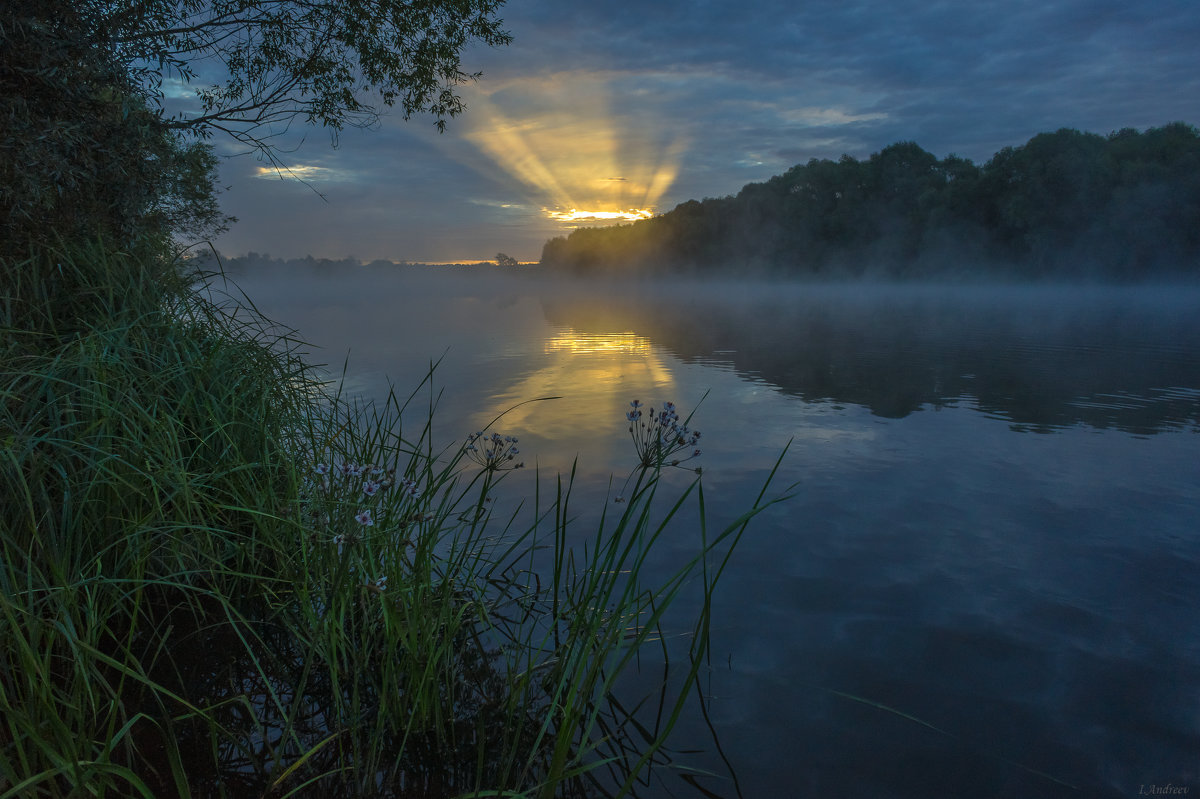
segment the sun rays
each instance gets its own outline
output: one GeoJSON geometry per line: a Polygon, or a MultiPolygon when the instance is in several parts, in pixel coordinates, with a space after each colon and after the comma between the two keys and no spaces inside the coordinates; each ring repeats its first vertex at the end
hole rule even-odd
{"type": "Polygon", "coordinates": [[[681,138],[664,130],[648,129],[643,119],[636,122],[614,110],[609,81],[601,74],[559,73],[554,75],[519,79],[489,86],[471,98],[471,124],[464,136],[509,178],[515,179],[534,204],[540,206],[545,217],[569,226],[639,220],[651,217],[676,178],[685,146],[681,138]]]}

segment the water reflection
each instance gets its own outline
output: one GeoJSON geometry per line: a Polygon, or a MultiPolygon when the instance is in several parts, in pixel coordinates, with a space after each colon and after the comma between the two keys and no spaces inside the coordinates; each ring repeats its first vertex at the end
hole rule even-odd
{"type": "Polygon", "coordinates": [[[1079,424],[1143,434],[1200,424],[1200,316],[1196,292],[1147,294],[1146,289],[1034,289],[817,287],[736,285],[727,287],[655,287],[545,296],[542,304],[552,324],[570,322],[587,331],[636,331],[688,362],[730,367],[743,376],[760,378],[808,402],[854,403],[884,418],[901,418],[917,411],[965,403],[1024,430],[1049,431],[1079,424]]]}
{"type": "MultiPolygon", "coordinates": [[[[677,382],[665,355],[646,338],[631,332],[587,333],[566,325],[548,330],[538,358],[529,358],[527,367],[499,384],[481,409],[474,413],[471,421],[480,429],[502,416],[496,429],[536,435],[541,441],[572,446],[587,441],[589,458],[607,464],[616,461],[627,443],[611,435],[594,437],[585,435],[600,425],[610,429],[620,421],[628,408],[630,387],[636,386],[662,397],[674,396],[677,382]],[[527,402],[542,397],[558,397],[556,402],[527,402]]],[[[546,447],[541,464],[564,468],[570,462],[555,460],[546,447]]],[[[568,449],[565,454],[572,458],[577,450],[568,449]]]]}
{"type": "MultiPolygon", "coordinates": [[[[779,483],[800,482],[798,498],[763,512],[723,578],[714,625],[712,716],[748,796],[1128,796],[1153,783],[1197,784],[1200,560],[1194,430],[1200,427],[1200,290],[758,286],[746,284],[597,287],[547,283],[517,275],[505,282],[450,276],[438,282],[366,272],[252,296],[266,305],[294,295],[295,305],[265,308],[339,356],[352,349],[352,377],[387,373],[400,387],[414,384],[432,356],[451,348],[436,381],[447,387],[442,409],[449,436],[461,436],[516,404],[547,395],[563,399],[519,406],[496,424],[499,432],[520,434],[527,463],[566,472],[580,454],[580,492],[578,512],[602,508],[608,478],[631,464],[623,417],[629,399],[674,400],[688,410],[710,389],[695,425],[704,431],[704,486],[712,525],[744,510],[786,440],[795,437],[779,483]],[[929,721],[935,730],[847,694],[929,721]],[[1027,768],[1079,785],[1075,792],[1027,768]]],[[[657,548],[665,571],[695,550],[695,518],[682,516],[679,532],[657,548]]],[[[530,468],[505,486],[514,498],[532,495],[530,468]]],[[[730,796],[729,785],[706,782],[704,790],[730,796]]]]}
{"type": "Polygon", "coordinates": [[[631,355],[644,356],[651,354],[652,346],[650,340],[630,332],[599,334],[584,333],[571,328],[556,330],[547,340],[543,349],[547,353],[566,352],[572,354],[600,354],[612,356],[627,356],[631,355]]]}

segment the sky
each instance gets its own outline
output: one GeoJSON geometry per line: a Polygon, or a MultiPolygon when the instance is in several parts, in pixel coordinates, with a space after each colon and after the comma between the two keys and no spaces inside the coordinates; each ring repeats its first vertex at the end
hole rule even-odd
{"type": "Polygon", "coordinates": [[[484,72],[480,80],[461,88],[468,109],[439,134],[431,118],[390,113],[373,129],[343,131],[334,148],[328,132],[310,127],[288,142],[283,175],[220,138],[222,207],[240,220],[214,244],[227,257],[256,252],[277,257],[443,262],[486,260],[502,251],[522,261],[536,261],[546,240],[577,228],[665,212],[687,200],[730,195],[812,158],[865,157],[897,141],[913,141],[940,158],[953,153],[982,164],[998,150],[1063,127],[1105,134],[1127,127],[1143,129],[1177,121],[1200,124],[1200,4],[1194,0],[1027,0],[811,2],[804,0],[609,0],[587,3],[565,0],[510,0],[499,12],[515,41],[505,48],[469,47],[463,69],[484,72]]]}

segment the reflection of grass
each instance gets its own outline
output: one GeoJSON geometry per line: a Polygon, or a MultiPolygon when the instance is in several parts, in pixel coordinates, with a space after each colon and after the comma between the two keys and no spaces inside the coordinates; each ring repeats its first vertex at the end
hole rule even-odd
{"type": "Polygon", "coordinates": [[[763,501],[722,532],[703,535],[694,559],[654,586],[642,572],[648,553],[692,492],[669,504],[655,501],[658,471],[643,468],[618,516],[606,515],[583,552],[568,547],[570,476],[561,477],[553,497],[536,499],[532,522],[494,518],[490,497],[503,483],[500,470],[470,466],[462,448],[439,449],[430,437],[430,406],[415,429],[408,426],[412,397],[362,407],[325,396],[289,340],[246,312],[227,314],[175,280],[155,259],[120,256],[98,249],[15,266],[12,273],[60,280],[69,290],[39,294],[30,280],[11,293],[23,301],[1,305],[0,441],[0,797],[93,795],[540,796],[625,792],[654,760],[695,682],[703,653],[710,595],[731,548],[763,501]],[[666,700],[653,733],[622,709],[613,689],[644,644],[657,642],[671,599],[696,575],[704,595],[677,696],[666,700]]]}

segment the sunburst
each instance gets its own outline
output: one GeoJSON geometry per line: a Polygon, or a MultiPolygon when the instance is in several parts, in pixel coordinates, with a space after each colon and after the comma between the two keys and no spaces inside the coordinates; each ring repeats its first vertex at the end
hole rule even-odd
{"type": "Polygon", "coordinates": [[[470,100],[472,110],[467,138],[541,207],[544,217],[570,227],[642,220],[651,217],[677,176],[685,147],[682,139],[666,130],[656,130],[642,118],[634,121],[613,112],[607,77],[598,73],[561,73],[553,75],[491,83],[470,100]]]}

